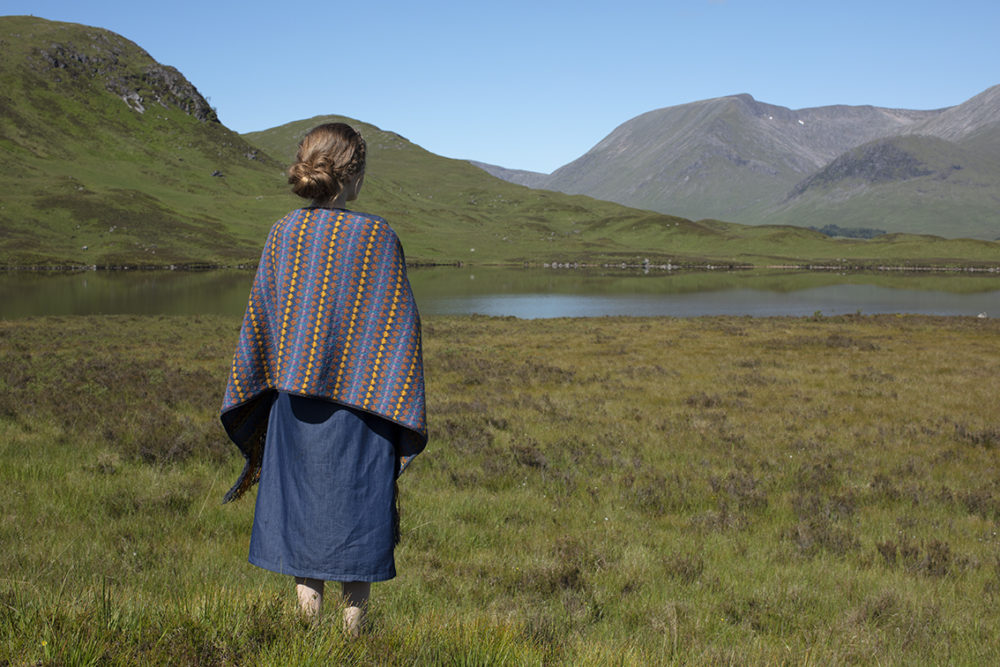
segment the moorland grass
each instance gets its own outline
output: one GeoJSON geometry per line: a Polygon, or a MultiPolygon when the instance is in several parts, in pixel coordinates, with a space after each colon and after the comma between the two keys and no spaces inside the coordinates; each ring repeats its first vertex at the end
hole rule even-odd
{"type": "Polygon", "coordinates": [[[1000,322],[969,318],[853,316],[830,318],[616,318],[528,321],[479,317],[428,318],[424,325],[431,444],[401,480],[403,541],[397,551],[398,579],[374,587],[371,631],[357,642],[344,639],[332,613],[314,627],[296,619],[290,581],[245,563],[253,500],[218,504],[242,463],[215,419],[239,321],[220,317],[66,317],[0,322],[0,664],[762,664],[996,664],[1000,565],[997,401],[1000,382],[1000,322]]]}

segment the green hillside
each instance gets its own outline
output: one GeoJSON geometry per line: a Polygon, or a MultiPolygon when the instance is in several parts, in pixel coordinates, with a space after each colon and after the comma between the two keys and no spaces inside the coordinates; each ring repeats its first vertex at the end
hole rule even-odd
{"type": "MultiPolygon", "coordinates": [[[[310,128],[325,122],[347,122],[361,131],[368,145],[368,163],[365,186],[355,207],[386,217],[403,239],[410,261],[467,262],[547,262],[633,260],[639,250],[645,247],[635,234],[621,234],[621,229],[646,226],[696,228],[696,224],[680,218],[628,208],[582,196],[534,190],[497,179],[464,161],[439,157],[395,134],[357,120],[340,116],[320,116],[245,135],[246,139],[284,161],[292,160],[299,140],[310,128]]],[[[643,251],[663,255],[667,247],[643,251]]]]}
{"type": "Polygon", "coordinates": [[[274,215],[283,205],[278,163],[220,124],[202,96],[174,69],[157,64],[143,49],[113,33],[95,28],[28,17],[0,17],[0,240],[0,264],[106,264],[243,263],[259,252],[260,228],[244,221],[274,215]]]}
{"type": "Polygon", "coordinates": [[[275,219],[302,202],[289,193],[283,173],[300,137],[312,126],[330,120],[345,120],[360,128],[369,142],[369,169],[358,209],[386,217],[399,233],[411,262],[434,263],[603,263],[792,264],[847,259],[863,263],[1000,263],[1000,244],[897,236],[875,242],[832,240],[817,233],[793,227],[750,227],[710,221],[697,222],[575,195],[529,189],[493,177],[465,161],[446,159],[428,152],[400,136],[356,120],[331,115],[302,120],[241,137],[220,124],[213,109],[180,72],[155,62],[144,50],[121,36],[101,29],[28,17],[0,17],[0,266],[92,266],[241,265],[256,262],[264,236],[275,219]]]}
{"type": "Polygon", "coordinates": [[[786,202],[772,209],[768,218],[774,222],[788,224],[803,220],[816,227],[832,224],[847,227],[873,226],[892,232],[933,233],[951,237],[964,236],[983,239],[997,239],[1000,226],[1000,156],[979,146],[963,145],[932,136],[905,135],[870,142],[845,153],[798,185],[786,202]]]}
{"type": "Polygon", "coordinates": [[[786,226],[748,226],[717,221],[694,221],[625,207],[579,195],[533,190],[491,177],[465,161],[446,159],[428,152],[395,134],[343,116],[320,116],[245,135],[246,139],[282,160],[292,160],[298,142],[309,128],[324,122],[346,122],[360,129],[369,144],[369,169],[358,207],[387,217],[404,239],[409,258],[485,262],[598,262],[617,261],[662,263],[669,262],[727,263],[765,265],[839,261],[870,266],[881,262],[942,265],[1000,262],[1000,243],[902,234],[887,235],[875,240],[833,239],[808,229],[786,226]]]}

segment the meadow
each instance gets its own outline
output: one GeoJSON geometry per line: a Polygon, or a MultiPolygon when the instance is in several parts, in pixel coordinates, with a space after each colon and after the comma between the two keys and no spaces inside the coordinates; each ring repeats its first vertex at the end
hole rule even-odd
{"type": "Polygon", "coordinates": [[[1000,420],[1000,322],[994,319],[881,316],[786,318],[614,318],[528,321],[471,316],[424,319],[430,445],[400,480],[403,540],[396,553],[398,579],[374,586],[369,632],[357,641],[344,637],[332,609],[314,626],[296,617],[291,581],[245,562],[254,499],[219,504],[243,463],[219,426],[216,414],[240,321],[229,317],[39,317],[0,324],[0,665],[155,664],[517,664],[997,664],[1000,620],[1000,420]]]}

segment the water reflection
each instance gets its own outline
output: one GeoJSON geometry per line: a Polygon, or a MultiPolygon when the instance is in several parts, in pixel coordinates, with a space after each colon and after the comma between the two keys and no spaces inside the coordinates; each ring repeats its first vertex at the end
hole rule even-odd
{"type": "Polygon", "coordinates": [[[163,272],[131,271],[64,273],[44,274],[33,272],[19,271],[0,274],[0,317],[11,318],[38,315],[105,314],[163,314],[168,315],[243,314],[253,274],[245,271],[163,272]]]}
{"type": "Polygon", "coordinates": [[[486,298],[472,297],[447,297],[434,300],[427,312],[441,314],[474,313],[532,318],[633,315],[688,317],[710,315],[791,316],[813,315],[818,311],[825,315],[856,313],[910,313],[948,315],[973,315],[983,312],[1000,312],[1000,292],[972,295],[957,295],[944,292],[931,292],[870,286],[838,285],[828,287],[783,293],[749,289],[729,289],[725,291],[614,296],[549,294],[493,295],[486,298]]]}
{"type": "Polygon", "coordinates": [[[433,268],[410,272],[421,310],[424,314],[450,314],[469,313],[530,318],[629,315],[690,317],[704,315],[801,316],[821,312],[827,315],[854,313],[909,313],[955,315],[1000,314],[1000,276],[951,274],[841,274],[813,272],[705,272],[645,274],[613,271],[462,269],[433,268]]]}
{"type": "MultiPolygon", "coordinates": [[[[704,315],[801,316],[821,312],[826,315],[850,313],[907,313],[1000,316],[1000,276],[977,274],[851,274],[776,272],[740,272],[642,273],[614,271],[434,267],[410,269],[410,279],[423,315],[472,313],[533,318],[626,315],[630,316],[663,315],[685,317],[704,315]]],[[[40,315],[95,314],[242,315],[253,274],[243,271],[212,271],[208,272],[89,272],[73,274],[0,273],[0,318],[40,315]]]]}

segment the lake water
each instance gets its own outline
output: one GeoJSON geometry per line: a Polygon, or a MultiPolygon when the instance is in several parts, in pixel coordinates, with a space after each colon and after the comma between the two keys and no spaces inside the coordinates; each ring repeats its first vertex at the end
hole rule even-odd
{"type": "MultiPolygon", "coordinates": [[[[1000,317],[1000,274],[841,274],[817,272],[717,271],[683,272],[590,271],[567,269],[520,269],[435,267],[410,269],[409,275],[422,315],[474,313],[532,318],[627,315],[688,317],[706,315],[794,316],[847,314],[909,313],[974,316],[985,312],[991,317],[1000,317]]],[[[123,271],[44,274],[29,272],[0,272],[0,318],[77,314],[219,314],[242,316],[253,274],[243,271],[167,272],[123,271]]]]}

